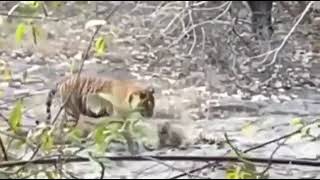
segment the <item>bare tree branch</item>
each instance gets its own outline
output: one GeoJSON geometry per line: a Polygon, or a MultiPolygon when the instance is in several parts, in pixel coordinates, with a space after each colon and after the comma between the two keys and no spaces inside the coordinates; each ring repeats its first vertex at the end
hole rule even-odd
{"type": "Polygon", "coordinates": [[[302,13],[297,21],[286,36],[283,40],[279,47],[275,50],[275,53],[272,60],[269,64],[265,65],[267,67],[274,64],[276,61],[277,57],[279,53],[283,48],[287,42],[290,37],[293,33],[297,27],[301,22],[305,16],[312,6],[314,2],[315,1],[310,1],[302,13]]]}
{"type": "Polygon", "coordinates": [[[298,129],[297,130],[282,136],[271,140],[256,146],[248,149],[243,152],[245,153],[249,153],[247,152],[252,151],[268,145],[282,140],[285,139],[286,139],[292,136],[301,132],[305,127],[313,124],[320,121],[320,119],[315,119],[317,120],[314,120],[306,125],[298,129]]]}
{"type": "MultiPolygon", "coordinates": [[[[94,158],[101,159],[106,159],[114,161],[150,161],[149,157],[150,158],[157,159],[161,161],[188,161],[207,162],[211,161],[222,162],[244,162],[240,160],[239,161],[239,157],[234,157],[212,156],[101,156],[94,158]]],[[[44,158],[28,161],[9,161],[0,163],[0,168],[22,166],[28,163],[37,164],[54,164],[58,162],[58,158],[44,158]]],[[[320,162],[316,161],[302,160],[282,158],[277,159],[272,159],[271,162],[274,164],[289,164],[294,165],[307,166],[320,167],[320,162]]],[[[60,159],[66,163],[89,162],[90,160],[89,158],[79,157],[74,157],[64,158],[64,157],[60,159]]],[[[245,160],[255,163],[270,163],[270,159],[271,158],[262,158],[244,157],[245,160]]]]}
{"type": "Polygon", "coordinates": [[[176,44],[182,40],[184,36],[194,29],[205,24],[211,23],[215,22],[226,13],[227,13],[230,8],[232,4],[232,1],[228,1],[228,5],[223,12],[216,17],[212,20],[202,22],[194,25],[189,28],[184,32],[180,36],[177,40],[170,45],[168,46],[170,47],[176,44]]]}

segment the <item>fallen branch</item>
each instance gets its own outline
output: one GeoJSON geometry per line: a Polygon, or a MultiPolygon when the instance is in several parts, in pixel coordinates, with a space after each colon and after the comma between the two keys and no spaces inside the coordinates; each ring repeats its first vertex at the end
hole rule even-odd
{"type": "Polygon", "coordinates": [[[55,21],[57,22],[61,20],[59,18],[51,17],[34,16],[22,15],[15,15],[11,14],[11,15],[7,13],[1,12],[0,13],[1,16],[5,16],[9,18],[16,18],[29,19],[33,19],[44,20],[42,19],[50,21],[55,21]]]}
{"type": "Polygon", "coordinates": [[[286,139],[292,136],[301,132],[305,127],[313,124],[320,121],[320,119],[316,119],[304,126],[303,126],[295,131],[292,132],[282,136],[266,142],[256,146],[248,149],[242,152],[245,153],[249,153],[247,152],[252,151],[268,145],[282,140],[285,139],[286,139]]]}
{"type": "MultiPolygon", "coordinates": [[[[220,162],[243,162],[237,157],[233,157],[211,156],[102,156],[100,157],[96,157],[96,159],[106,159],[114,161],[151,161],[150,158],[155,159],[162,161],[188,161],[207,162],[211,161],[220,162]]],[[[9,161],[0,163],[0,168],[22,166],[28,163],[35,164],[55,164],[60,160],[57,158],[50,159],[42,159],[27,161],[9,161]]],[[[314,161],[302,160],[290,159],[280,158],[278,159],[272,159],[272,164],[287,164],[294,165],[307,166],[320,167],[320,161],[314,161]]],[[[89,158],[79,157],[74,157],[72,158],[61,158],[61,161],[64,161],[65,163],[88,162],[91,160],[89,158]]],[[[243,157],[243,159],[256,163],[264,163],[268,164],[271,158],[261,158],[243,157]]]]}
{"type": "Polygon", "coordinates": [[[182,173],[177,175],[170,178],[168,179],[175,179],[180,178],[189,174],[191,174],[202,170],[210,167],[216,165],[217,167],[218,163],[216,162],[212,163],[209,163],[205,165],[198,168],[193,169],[189,171],[186,173],[182,173]]]}

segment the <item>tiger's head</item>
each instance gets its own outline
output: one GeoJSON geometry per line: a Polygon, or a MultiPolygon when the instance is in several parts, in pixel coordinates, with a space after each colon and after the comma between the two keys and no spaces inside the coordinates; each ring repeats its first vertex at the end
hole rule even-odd
{"type": "Polygon", "coordinates": [[[155,104],[154,93],[154,88],[150,87],[148,87],[144,89],[139,89],[134,91],[129,95],[128,102],[131,107],[131,108],[136,109],[140,112],[143,117],[145,117],[149,118],[153,116],[155,104]]]}

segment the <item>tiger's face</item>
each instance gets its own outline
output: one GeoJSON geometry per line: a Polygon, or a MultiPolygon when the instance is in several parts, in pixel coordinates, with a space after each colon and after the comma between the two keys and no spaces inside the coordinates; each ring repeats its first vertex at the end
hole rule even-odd
{"type": "Polygon", "coordinates": [[[148,88],[143,90],[139,90],[131,93],[129,97],[129,103],[132,108],[137,108],[143,117],[149,118],[153,116],[155,104],[154,93],[154,89],[150,87],[148,88]]]}

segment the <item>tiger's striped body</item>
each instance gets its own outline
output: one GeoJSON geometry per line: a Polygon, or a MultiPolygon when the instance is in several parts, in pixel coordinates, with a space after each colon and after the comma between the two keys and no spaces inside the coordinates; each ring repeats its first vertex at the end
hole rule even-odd
{"type": "Polygon", "coordinates": [[[56,94],[60,94],[63,103],[65,103],[64,110],[64,112],[67,118],[67,121],[71,121],[75,125],[77,124],[81,114],[84,115],[95,118],[106,116],[110,116],[115,113],[119,112],[119,107],[115,107],[111,102],[103,107],[97,112],[92,111],[88,105],[88,95],[100,93],[104,93],[109,94],[115,97],[121,104],[121,108],[126,109],[133,106],[142,108],[140,112],[142,116],[146,117],[150,117],[153,115],[154,105],[154,90],[151,88],[146,88],[132,81],[122,80],[117,80],[104,77],[90,76],[86,75],[82,75],[77,79],[77,75],[74,75],[64,78],[56,84],[56,87],[51,90],[48,94],[46,105],[47,105],[47,118],[50,122],[51,116],[51,106],[53,98],[56,94]],[[66,104],[65,101],[70,94],[70,96],[66,104]],[[138,99],[138,101],[132,101],[138,99]],[[135,104],[132,103],[139,102],[135,104]]]}

